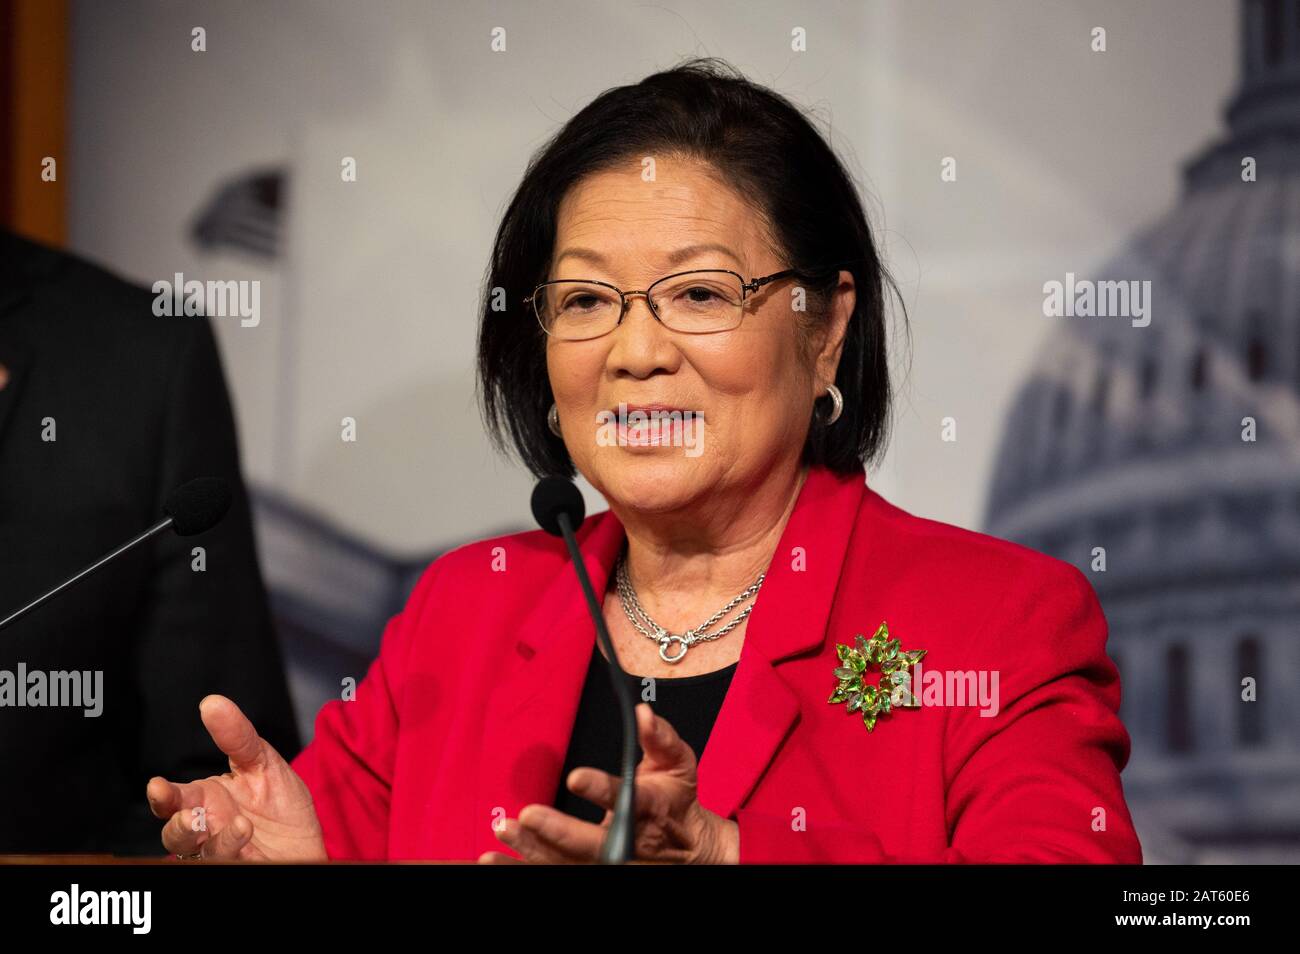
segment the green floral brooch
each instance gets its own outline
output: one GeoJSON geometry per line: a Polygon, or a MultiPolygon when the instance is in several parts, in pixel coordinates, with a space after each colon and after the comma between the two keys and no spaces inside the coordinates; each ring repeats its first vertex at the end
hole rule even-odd
{"type": "Polygon", "coordinates": [[[847,713],[861,712],[867,731],[873,731],[878,717],[889,713],[892,706],[913,707],[917,706],[911,691],[911,674],[908,670],[926,655],[926,650],[902,650],[898,639],[890,639],[887,624],[883,621],[869,640],[857,633],[853,646],[835,644],[840,665],[833,671],[838,683],[828,702],[832,704],[847,702],[847,713]],[[880,669],[881,677],[878,684],[867,683],[868,668],[874,664],[880,669]]]}

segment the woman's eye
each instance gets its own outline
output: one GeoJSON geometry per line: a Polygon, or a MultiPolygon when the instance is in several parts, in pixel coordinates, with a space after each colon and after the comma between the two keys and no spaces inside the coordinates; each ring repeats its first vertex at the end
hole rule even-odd
{"type": "Polygon", "coordinates": [[[596,296],[588,295],[580,295],[570,298],[564,305],[565,310],[588,310],[599,305],[599,300],[596,296]]]}

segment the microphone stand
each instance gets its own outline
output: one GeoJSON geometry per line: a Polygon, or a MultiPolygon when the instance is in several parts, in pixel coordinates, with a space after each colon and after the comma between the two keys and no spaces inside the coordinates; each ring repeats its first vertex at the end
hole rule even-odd
{"type": "Polygon", "coordinates": [[[627,675],[619,662],[583,560],[569,516],[566,512],[560,512],[556,518],[570,553],[601,643],[609,660],[611,677],[619,704],[623,726],[623,740],[621,780],[610,828],[601,850],[601,862],[607,864],[621,864],[634,857],[635,819],[635,774],[639,751],[634,701],[626,680],[627,675]]]}

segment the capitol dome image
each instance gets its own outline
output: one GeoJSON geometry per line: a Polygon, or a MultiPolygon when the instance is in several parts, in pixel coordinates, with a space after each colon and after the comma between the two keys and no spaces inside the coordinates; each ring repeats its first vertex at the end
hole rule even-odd
{"type": "Polygon", "coordinates": [[[1182,164],[1182,196],[1164,216],[1131,238],[1112,259],[1077,279],[1149,291],[1148,316],[1083,314],[1055,317],[1044,348],[1010,406],[991,484],[984,529],[1072,563],[1092,580],[1110,624],[1110,653],[1122,672],[1122,717],[1134,743],[1123,782],[1150,863],[1293,862],[1300,860],[1300,0],[1243,0],[1238,43],[1225,36],[1225,56],[1237,51],[1242,65],[1238,87],[1225,107],[1225,134],[1182,164]]]}

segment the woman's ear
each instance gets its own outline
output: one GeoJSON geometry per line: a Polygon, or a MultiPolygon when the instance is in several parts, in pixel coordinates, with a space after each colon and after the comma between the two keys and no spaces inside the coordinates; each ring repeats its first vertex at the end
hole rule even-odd
{"type": "Polygon", "coordinates": [[[838,283],[832,294],[826,319],[822,326],[823,332],[815,364],[815,381],[818,388],[814,398],[821,396],[827,385],[834,383],[843,348],[849,321],[856,305],[856,287],[853,275],[850,271],[840,270],[838,283]]]}

